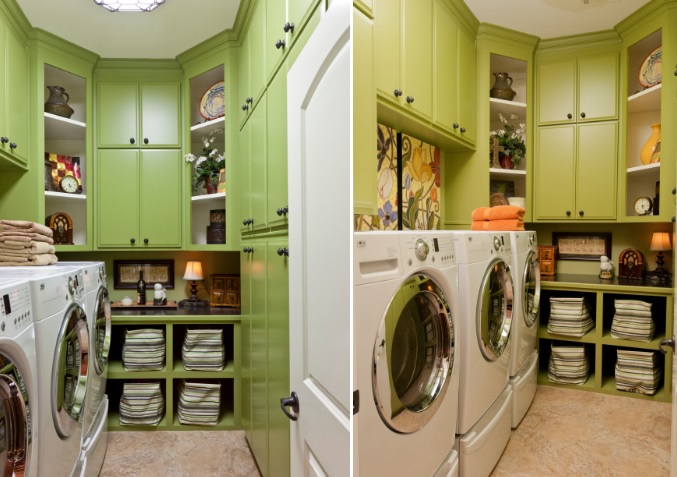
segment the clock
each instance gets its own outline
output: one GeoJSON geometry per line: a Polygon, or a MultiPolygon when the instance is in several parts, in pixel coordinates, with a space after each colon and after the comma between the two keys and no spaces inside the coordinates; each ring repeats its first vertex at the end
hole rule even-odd
{"type": "Polygon", "coordinates": [[[652,211],[653,205],[652,200],[648,197],[643,196],[637,198],[634,203],[634,208],[635,212],[639,215],[650,215],[652,211]]]}
{"type": "Polygon", "coordinates": [[[62,192],[69,193],[77,193],[79,185],[77,180],[74,176],[66,175],[61,178],[59,182],[59,187],[62,192]]]}

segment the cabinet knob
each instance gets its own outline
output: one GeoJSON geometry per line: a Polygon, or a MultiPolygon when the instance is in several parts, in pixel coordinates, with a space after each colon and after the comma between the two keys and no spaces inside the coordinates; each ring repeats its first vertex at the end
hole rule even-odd
{"type": "Polygon", "coordinates": [[[568,119],[572,119],[572,117],[573,117],[571,113],[568,113],[567,116],[568,119]]]}
{"type": "Polygon", "coordinates": [[[277,49],[283,48],[287,45],[286,44],[285,40],[278,39],[275,45],[277,49]]]}
{"type": "Polygon", "coordinates": [[[674,187],[672,190],[672,194],[674,195],[677,194],[677,187],[674,187]]]}
{"type": "Polygon", "coordinates": [[[580,217],[584,216],[584,211],[580,210],[578,213],[580,217]]]}
{"type": "Polygon", "coordinates": [[[130,238],[130,244],[135,244],[135,238],[131,237],[133,238],[130,238]]]}
{"type": "Polygon", "coordinates": [[[244,253],[251,253],[255,250],[251,247],[244,247],[243,250],[244,253]]]}
{"type": "Polygon", "coordinates": [[[453,129],[458,129],[460,127],[458,123],[453,123],[453,129]]]}
{"type": "Polygon", "coordinates": [[[0,140],[1,143],[4,144],[8,143],[9,141],[10,140],[6,137],[1,137],[0,140]]]}
{"type": "Polygon", "coordinates": [[[565,213],[567,217],[571,216],[571,211],[569,210],[568,209],[565,213]]]}
{"type": "Polygon", "coordinates": [[[242,223],[245,227],[246,226],[249,224],[249,219],[244,219],[242,223]]]}
{"type": "Polygon", "coordinates": [[[277,215],[280,216],[284,215],[285,216],[287,215],[289,208],[288,210],[288,205],[285,206],[277,209],[277,215]]]}
{"type": "MultiPolygon", "coordinates": [[[[677,76],[677,69],[674,71],[674,75],[677,76]]],[[[677,68],[677,64],[676,67],[677,68]]]]}
{"type": "Polygon", "coordinates": [[[247,111],[249,108],[250,107],[246,104],[244,104],[243,106],[242,104],[242,109],[243,111],[247,111]]]}
{"type": "Polygon", "coordinates": [[[414,102],[414,97],[412,96],[407,96],[406,101],[410,104],[414,102]]]}
{"type": "Polygon", "coordinates": [[[587,115],[583,112],[581,112],[580,116],[582,117],[580,118],[585,118],[586,116],[587,115]]]}
{"type": "Polygon", "coordinates": [[[149,144],[149,142],[148,138],[144,138],[143,140],[144,144],[147,144],[145,145],[149,144]]]}
{"type": "Polygon", "coordinates": [[[402,96],[402,91],[399,89],[395,89],[394,92],[395,97],[399,97],[402,96]]]}
{"type": "Polygon", "coordinates": [[[674,222],[672,223],[677,222],[677,217],[673,216],[671,219],[671,221],[674,222]]]}
{"type": "Polygon", "coordinates": [[[245,101],[247,102],[245,103],[251,104],[253,102],[253,98],[251,97],[247,97],[245,101]]]}
{"type": "Polygon", "coordinates": [[[277,210],[277,214],[278,216],[282,216],[283,214],[283,210],[282,208],[278,208],[277,210]]]}
{"type": "Polygon", "coordinates": [[[294,23],[286,22],[284,25],[283,29],[285,33],[287,33],[291,31],[293,34],[294,28],[294,23]]]}
{"type": "Polygon", "coordinates": [[[135,140],[134,138],[130,138],[130,144],[135,144],[135,140]]]}
{"type": "Polygon", "coordinates": [[[148,244],[149,243],[149,239],[148,238],[144,238],[144,244],[148,244]]]}
{"type": "Polygon", "coordinates": [[[284,250],[283,248],[279,248],[277,249],[277,253],[279,256],[283,256],[284,254],[284,250]]]}
{"type": "Polygon", "coordinates": [[[461,133],[465,133],[466,132],[466,128],[461,127],[460,130],[461,133]]]}
{"type": "Polygon", "coordinates": [[[17,148],[17,144],[15,143],[9,143],[9,145],[11,149],[15,149],[17,148]]]}

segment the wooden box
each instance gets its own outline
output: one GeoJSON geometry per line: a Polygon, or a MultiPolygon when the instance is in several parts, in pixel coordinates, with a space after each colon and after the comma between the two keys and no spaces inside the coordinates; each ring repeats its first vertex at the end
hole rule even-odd
{"type": "Polygon", "coordinates": [[[548,276],[554,276],[556,273],[556,246],[540,245],[538,247],[539,255],[539,259],[540,271],[541,275],[548,276]]]}
{"type": "Polygon", "coordinates": [[[210,286],[210,306],[215,307],[229,307],[240,308],[240,275],[214,274],[210,276],[211,281],[210,286]]]}

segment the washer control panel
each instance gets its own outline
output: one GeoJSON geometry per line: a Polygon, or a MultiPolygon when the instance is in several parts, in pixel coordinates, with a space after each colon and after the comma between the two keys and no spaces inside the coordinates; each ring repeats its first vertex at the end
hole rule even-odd
{"type": "Polygon", "coordinates": [[[435,266],[441,268],[445,268],[456,264],[455,249],[455,243],[452,234],[433,235],[432,233],[427,235],[409,234],[401,236],[401,247],[403,259],[403,265],[405,269],[411,269],[419,266],[423,264],[435,266]]]}
{"type": "Polygon", "coordinates": [[[0,336],[14,336],[19,332],[31,325],[33,321],[31,311],[30,288],[27,282],[0,289],[0,336]]]}

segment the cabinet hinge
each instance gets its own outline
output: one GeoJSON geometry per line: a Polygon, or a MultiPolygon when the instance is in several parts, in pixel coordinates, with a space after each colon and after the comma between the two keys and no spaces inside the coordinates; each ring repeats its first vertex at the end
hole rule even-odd
{"type": "Polygon", "coordinates": [[[359,390],[355,390],[353,393],[353,415],[357,414],[359,411],[359,390]]]}

